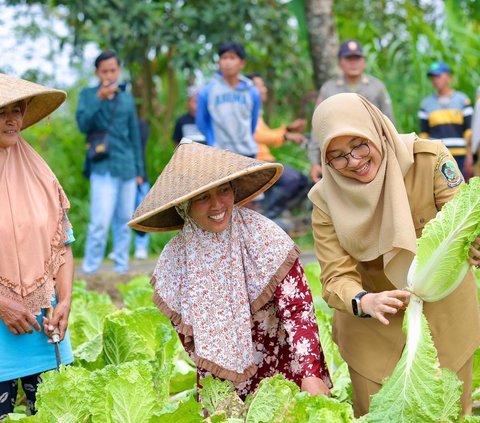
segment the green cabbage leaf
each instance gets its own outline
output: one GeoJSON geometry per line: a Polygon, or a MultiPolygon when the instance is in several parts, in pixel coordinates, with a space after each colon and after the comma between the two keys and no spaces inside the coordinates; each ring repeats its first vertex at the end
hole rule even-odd
{"type": "Polygon", "coordinates": [[[403,328],[406,335],[406,344],[401,357],[394,371],[377,394],[372,397],[369,413],[363,420],[370,422],[423,422],[456,421],[460,411],[459,403],[462,391],[462,384],[453,372],[446,369],[440,369],[437,354],[423,310],[423,301],[433,302],[443,299],[458,287],[471,267],[467,260],[469,249],[476,237],[480,236],[480,178],[471,178],[469,185],[463,185],[460,190],[425,227],[418,243],[417,255],[410,268],[408,278],[408,287],[412,293],[410,302],[405,313],[403,328]]]}
{"type": "Polygon", "coordinates": [[[447,369],[441,369],[426,318],[422,312],[422,302],[417,299],[412,301],[406,311],[403,328],[407,335],[407,342],[401,358],[392,374],[379,392],[372,397],[369,413],[364,420],[368,422],[403,422],[408,423],[421,422],[456,421],[460,411],[459,401],[462,393],[462,383],[457,379],[455,374],[447,369]],[[419,333],[407,333],[407,328],[411,319],[420,319],[420,328],[419,333]],[[412,337],[416,339],[412,344],[412,337]]]}
{"type": "Polygon", "coordinates": [[[445,297],[455,290],[462,281],[471,266],[467,261],[468,251],[475,238],[480,235],[480,178],[476,177],[471,179],[469,184],[462,185],[460,191],[451,201],[447,202],[435,218],[426,224],[418,243],[418,252],[409,272],[408,285],[412,292],[424,301],[430,302],[437,301],[445,297]]]}

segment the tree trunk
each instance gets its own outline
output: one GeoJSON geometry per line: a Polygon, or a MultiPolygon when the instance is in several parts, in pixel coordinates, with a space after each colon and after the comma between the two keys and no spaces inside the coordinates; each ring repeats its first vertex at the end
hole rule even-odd
{"type": "Polygon", "coordinates": [[[319,89],[324,82],[335,75],[337,63],[337,56],[339,45],[338,36],[334,13],[334,0],[305,0],[305,9],[309,42],[310,46],[310,55],[312,60],[314,80],[315,86],[319,89]]]}

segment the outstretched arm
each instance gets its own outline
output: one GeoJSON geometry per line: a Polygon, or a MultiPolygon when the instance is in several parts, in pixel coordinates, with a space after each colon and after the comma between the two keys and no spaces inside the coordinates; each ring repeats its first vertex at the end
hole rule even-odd
{"type": "Polygon", "coordinates": [[[302,268],[300,262],[297,260],[290,271],[278,287],[275,293],[275,302],[278,308],[278,314],[287,333],[291,354],[291,358],[300,374],[302,390],[315,394],[331,395],[329,389],[332,385],[328,370],[318,336],[318,327],[315,315],[312,296],[302,268]]]}

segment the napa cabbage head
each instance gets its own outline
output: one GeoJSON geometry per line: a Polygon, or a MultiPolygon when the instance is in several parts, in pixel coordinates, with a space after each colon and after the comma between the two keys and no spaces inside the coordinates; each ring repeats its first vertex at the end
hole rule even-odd
{"type": "Polygon", "coordinates": [[[423,301],[432,302],[445,298],[459,286],[471,266],[467,260],[470,246],[480,234],[480,178],[471,178],[471,183],[462,185],[459,191],[453,199],[446,203],[434,219],[427,223],[418,242],[418,249],[417,254],[409,270],[408,285],[412,293],[409,306],[410,312],[406,333],[407,337],[405,352],[407,354],[406,371],[410,371],[415,356],[424,331],[421,324],[423,301]]]}
{"type": "Polygon", "coordinates": [[[480,178],[471,178],[469,185],[465,184],[451,201],[447,202],[434,219],[427,223],[419,240],[417,255],[410,268],[408,278],[408,287],[413,293],[424,301],[431,302],[444,298],[456,289],[462,281],[471,265],[467,262],[469,248],[473,242],[480,234],[480,178]]]}
{"type": "Polygon", "coordinates": [[[369,415],[365,416],[365,421],[372,422],[450,421],[457,419],[460,409],[458,404],[461,394],[461,384],[454,373],[440,368],[438,358],[423,310],[423,301],[433,302],[445,298],[459,286],[471,266],[467,261],[469,249],[476,237],[480,236],[480,178],[473,178],[468,185],[463,185],[460,190],[425,227],[418,243],[417,255],[410,268],[408,278],[408,288],[412,293],[406,313],[403,327],[406,334],[406,344],[401,357],[393,373],[380,390],[372,399],[369,415]]]}

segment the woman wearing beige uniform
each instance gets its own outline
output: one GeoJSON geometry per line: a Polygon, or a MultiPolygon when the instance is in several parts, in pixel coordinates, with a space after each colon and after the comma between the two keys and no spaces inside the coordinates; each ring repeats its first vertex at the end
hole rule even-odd
{"type": "MultiPolygon", "coordinates": [[[[372,104],[357,94],[347,93],[333,96],[321,103],[313,115],[313,130],[321,146],[324,166],[323,178],[311,191],[309,196],[314,205],[313,222],[316,254],[322,269],[323,297],[335,311],[333,333],[342,355],[348,364],[352,380],[355,416],[360,416],[368,412],[370,396],[379,390],[384,379],[392,373],[405,344],[405,337],[402,331],[403,311],[410,295],[404,290],[408,268],[416,252],[416,241],[425,225],[458,190],[463,180],[454,159],[440,141],[421,140],[414,134],[399,135],[392,123],[372,104]]],[[[438,353],[441,366],[453,370],[464,383],[462,406],[464,415],[471,413],[471,386],[473,353],[480,343],[480,323],[476,287],[473,273],[469,272],[460,286],[445,299],[432,303],[425,303],[424,308],[438,353]]],[[[470,263],[478,266],[480,262],[479,237],[471,248],[470,263]]]]}

